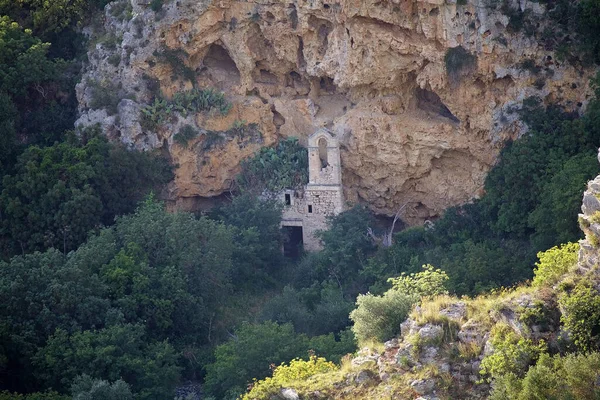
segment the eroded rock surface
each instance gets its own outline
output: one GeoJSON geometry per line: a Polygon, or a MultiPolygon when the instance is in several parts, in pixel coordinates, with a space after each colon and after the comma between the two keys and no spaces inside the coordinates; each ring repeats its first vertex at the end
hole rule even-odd
{"type": "MultiPolygon", "coordinates": [[[[281,137],[296,136],[304,140],[320,127],[327,127],[341,139],[345,194],[348,200],[366,202],[377,213],[393,215],[400,206],[409,203],[402,218],[409,223],[417,223],[440,214],[446,207],[463,203],[481,195],[484,179],[506,139],[514,138],[525,131],[514,111],[525,98],[534,95],[561,103],[574,110],[585,105],[589,95],[588,73],[555,61],[553,53],[524,35],[507,33],[508,18],[482,1],[470,1],[465,5],[442,1],[386,0],[295,1],[167,0],[160,12],[153,12],[145,1],[121,0],[106,6],[105,37],[89,53],[90,62],[77,89],[81,113],[80,124],[101,123],[107,136],[141,149],[166,148],[178,170],[169,196],[174,200],[216,196],[228,190],[242,160],[262,146],[273,145],[281,137]],[[201,114],[188,118],[200,131],[227,131],[236,122],[257,123],[262,134],[261,140],[248,141],[232,139],[214,146],[203,145],[209,135],[200,135],[184,147],[172,139],[181,125],[180,116],[153,131],[140,125],[141,106],[152,102],[159,89],[167,96],[192,88],[192,82],[179,72],[178,63],[193,74],[194,85],[201,88],[213,87],[224,92],[234,106],[227,115],[201,114]],[[114,115],[94,107],[92,83],[102,83],[123,98],[114,115]],[[448,49],[461,46],[474,56],[472,63],[460,71],[447,71],[444,59],[448,49]],[[132,12],[121,15],[112,10],[122,1],[131,1],[132,12]],[[525,60],[532,60],[542,71],[535,74],[517,66],[525,60]],[[159,56],[170,50],[171,62],[159,56]]],[[[544,13],[543,5],[525,1],[513,6],[531,9],[533,14],[544,13]]]]}

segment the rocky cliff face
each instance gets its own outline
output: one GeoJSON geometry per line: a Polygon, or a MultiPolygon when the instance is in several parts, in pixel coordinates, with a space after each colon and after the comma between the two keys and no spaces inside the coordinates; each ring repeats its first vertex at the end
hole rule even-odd
{"type": "MultiPolygon", "coordinates": [[[[107,5],[104,21],[95,30],[103,33],[89,53],[90,62],[77,89],[81,115],[78,125],[101,124],[107,136],[141,149],[163,148],[178,167],[169,197],[183,204],[194,198],[216,196],[228,190],[242,160],[262,146],[272,145],[281,137],[296,136],[304,140],[319,127],[328,127],[341,141],[344,186],[347,200],[367,202],[375,212],[391,215],[405,203],[404,222],[417,223],[437,215],[447,207],[481,196],[484,179],[505,141],[525,131],[514,112],[524,98],[534,95],[577,109],[585,105],[589,92],[587,84],[589,74],[554,59],[554,54],[523,34],[507,32],[509,18],[484,0],[460,5],[453,0],[367,0],[305,1],[166,0],[160,11],[153,11],[147,0],[120,0],[107,5]],[[142,110],[161,91],[167,97],[193,87],[222,90],[234,106],[227,115],[201,114],[184,116],[174,112],[171,119],[158,127],[140,125],[142,110]],[[216,144],[206,143],[210,135],[199,135],[184,146],[172,139],[185,123],[204,131],[218,131],[223,139],[216,144]],[[229,133],[235,122],[256,123],[261,133],[260,140],[243,140],[229,133]],[[94,97],[99,88],[114,95],[112,110],[94,97]],[[453,59],[445,62],[447,53],[453,59]]],[[[531,10],[531,15],[542,15],[545,11],[539,3],[523,1],[512,6],[531,10]]]]}

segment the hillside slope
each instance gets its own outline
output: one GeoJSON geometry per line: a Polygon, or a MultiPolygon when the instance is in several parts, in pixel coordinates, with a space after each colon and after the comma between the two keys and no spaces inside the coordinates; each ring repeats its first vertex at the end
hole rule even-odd
{"type": "MultiPolygon", "coordinates": [[[[589,183],[584,195],[580,224],[587,237],[578,244],[568,244],[540,253],[534,281],[515,288],[500,290],[474,298],[458,298],[446,295],[423,299],[413,310],[407,320],[401,324],[401,335],[380,345],[370,344],[343,362],[341,368],[331,367],[327,373],[296,375],[289,371],[291,367],[280,367],[279,378],[260,382],[245,399],[436,399],[482,399],[490,397],[490,390],[496,386],[495,399],[530,398],[515,396],[521,386],[519,379],[525,377],[529,367],[547,356],[555,356],[555,366],[568,353],[587,353],[598,349],[600,318],[597,306],[600,302],[600,276],[598,269],[600,222],[600,175],[589,183]]],[[[585,399],[598,394],[597,379],[600,372],[596,369],[590,372],[594,377],[580,376],[582,387],[558,386],[565,399],[570,395],[569,390],[580,393],[576,398],[585,399]]],[[[584,370],[587,361],[578,360],[579,367],[584,370]]],[[[544,374],[551,377],[550,369],[544,374]]],[[[546,382],[536,383],[542,387],[546,382]]]]}

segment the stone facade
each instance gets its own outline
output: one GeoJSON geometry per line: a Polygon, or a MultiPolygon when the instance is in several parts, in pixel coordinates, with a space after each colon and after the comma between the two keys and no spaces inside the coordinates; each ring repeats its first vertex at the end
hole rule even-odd
{"type": "Polygon", "coordinates": [[[328,216],[336,215],[343,211],[344,207],[340,156],[339,141],[335,138],[325,129],[320,129],[308,138],[309,174],[309,183],[301,190],[285,190],[279,195],[286,206],[283,212],[282,227],[302,227],[302,232],[304,249],[308,251],[316,251],[321,249],[322,245],[315,235],[316,231],[326,229],[328,216]]]}

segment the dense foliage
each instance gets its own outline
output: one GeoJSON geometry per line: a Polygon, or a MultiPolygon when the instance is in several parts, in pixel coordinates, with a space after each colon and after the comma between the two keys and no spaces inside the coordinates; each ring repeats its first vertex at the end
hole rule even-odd
{"type": "Polygon", "coordinates": [[[322,357],[311,356],[308,361],[298,359],[290,360],[289,365],[281,364],[273,371],[273,375],[255,383],[250,391],[241,398],[244,400],[249,400],[257,398],[262,398],[279,394],[281,389],[287,387],[294,382],[303,381],[317,374],[324,373],[336,370],[338,366],[322,357]]]}
{"type": "Polygon", "coordinates": [[[297,334],[291,324],[280,325],[272,322],[266,322],[261,324],[243,325],[236,331],[233,339],[217,347],[215,351],[215,362],[208,365],[205,383],[207,391],[221,398],[233,400],[246,391],[246,385],[254,378],[260,379],[269,375],[272,367],[299,356],[306,358],[313,352],[338,362],[342,356],[354,350],[355,346],[352,335],[342,335],[341,340],[337,341],[333,334],[310,338],[303,334],[297,334]]]}
{"type": "MultiPolygon", "coordinates": [[[[275,371],[273,377],[255,385],[255,390],[274,391],[285,383],[334,368],[314,353],[335,361],[356,349],[355,340],[384,340],[397,334],[401,323],[421,297],[445,293],[472,294],[530,278],[537,251],[579,238],[576,216],[584,183],[598,172],[596,150],[600,143],[600,102],[592,99],[583,118],[529,99],[519,113],[530,129],[524,137],[507,146],[487,180],[483,200],[450,210],[430,228],[411,228],[396,234],[391,247],[381,247],[371,234],[376,222],[367,209],[358,206],[330,219],[328,230],[319,233],[325,249],[293,261],[282,258],[281,205],[256,196],[304,186],[308,179],[307,151],[294,139],[283,140],[274,148],[263,149],[245,163],[237,181],[240,194],[206,217],[182,213],[168,214],[160,203],[149,197],[131,216],[137,202],[169,179],[169,173],[155,157],[129,151],[88,132],[70,133],[76,114],[74,87],[84,48],[78,29],[108,0],[0,0],[0,236],[4,260],[0,269],[0,389],[35,394],[0,393],[1,400],[171,399],[175,386],[185,379],[204,381],[206,394],[222,399],[234,398],[246,390],[246,385],[275,371]],[[448,273],[429,267],[421,273],[422,264],[432,264],[448,273]],[[275,366],[295,358],[289,365],[275,366]]],[[[492,332],[497,352],[482,363],[483,370],[496,381],[495,398],[580,398],[598,395],[584,380],[597,381],[600,318],[598,312],[600,294],[591,285],[580,282],[564,290],[559,303],[565,311],[562,322],[574,345],[573,349],[588,352],[587,356],[548,357],[543,348],[503,327],[492,332]]],[[[547,1],[560,33],[549,47],[571,62],[599,61],[599,0],[547,1]]],[[[176,113],[207,112],[226,114],[232,108],[223,93],[195,88],[166,100],[159,97],[144,109],[144,128],[155,129],[176,113]]],[[[533,283],[538,287],[550,287],[575,261],[576,245],[571,244],[540,254],[533,283]]],[[[460,46],[449,50],[444,60],[450,77],[457,79],[474,67],[478,59],[460,46]]],[[[91,82],[94,104],[114,114],[120,98],[108,82],[91,82]]],[[[162,53],[156,58],[170,64],[176,74],[189,75],[181,53],[162,53]]],[[[524,11],[507,9],[511,29],[535,27],[524,11]]],[[[183,147],[200,133],[184,127],[174,140],[183,147]]],[[[239,122],[228,132],[243,136],[256,128],[239,122]]],[[[205,150],[221,139],[209,132],[203,143],[205,150]]],[[[150,7],[159,12],[164,0],[152,0],[150,7]]],[[[526,318],[541,318],[534,309],[526,318]]],[[[533,73],[540,67],[523,63],[533,73]]],[[[126,3],[112,12],[126,12],[126,3]]]]}
{"type": "Polygon", "coordinates": [[[49,147],[30,146],[19,158],[13,174],[4,176],[0,198],[0,207],[3,211],[0,220],[0,236],[4,244],[4,254],[24,253],[54,247],[66,252],[74,249],[86,239],[88,232],[103,225],[110,225],[116,216],[129,213],[148,191],[171,180],[166,162],[158,163],[150,154],[128,151],[120,146],[108,143],[104,137],[94,135],[88,139],[59,143],[49,147]]]}
{"type": "Polygon", "coordinates": [[[240,189],[244,191],[249,191],[260,196],[264,190],[275,193],[287,188],[300,188],[308,182],[308,159],[307,150],[299,144],[297,138],[288,138],[290,139],[281,140],[275,148],[262,148],[254,157],[247,160],[242,163],[242,171],[237,180],[240,189]]]}
{"type": "Polygon", "coordinates": [[[175,383],[182,367],[194,370],[194,349],[210,342],[215,333],[215,312],[229,293],[232,264],[232,229],[216,222],[183,214],[167,214],[159,203],[148,200],[133,216],[120,218],[114,228],[106,228],[66,258],[55,250],[18,257],[0,266],[0,297],[4,305],[0,316],[2,329],[5,369],[19,373],[4,383],[12,386],[33,389],[43,385],[65,390],[76,375],[86,373],[93,377],[113,381],[122,377],[141,395],[145,390],[158,391],[170,390],[175,383]],[[179,353],[185,348],[188,355],[187,362],[179,353]]]}
{"type": "Polygon", "coordinates": [[[553,357],[543,354],[537,364],[529,369],[524,378],[520,379],[513,374],[507,374],[496,381],[490,399],[495,400],[513,400],[546,399],[566,400],[577,399],[597,399],[600,395],[600,390],[597,384],[600,374],[600,353],[590,353],[588,354],[570,354],[562,357],[558,355],[553,357]]]}
{"type": "Polygon", "coordinates": [[[351,312],[350,317],[354,323],[352,329],[359,341],[364,342],[372,339],[382,342],[388,340],[400,333],[400,325],[406,318],[414,305],[423,297],[439,295],[447,293],[445,285],[448,279],[446,273],[424,264],[422,272],[408,275],[404,274],[397,278],[390,279],[393,287],[381,296],[375,296],[369,293],[357,296],[356,309],[351,312]]]}

